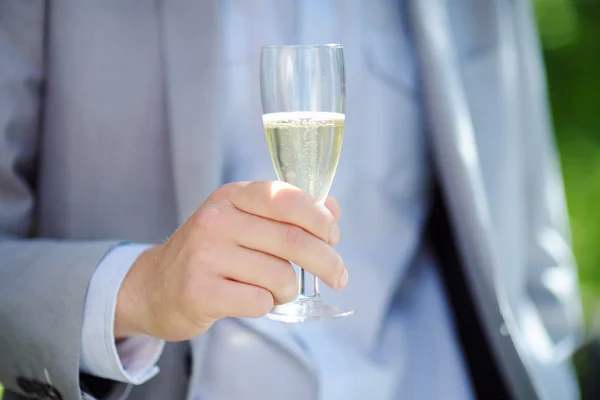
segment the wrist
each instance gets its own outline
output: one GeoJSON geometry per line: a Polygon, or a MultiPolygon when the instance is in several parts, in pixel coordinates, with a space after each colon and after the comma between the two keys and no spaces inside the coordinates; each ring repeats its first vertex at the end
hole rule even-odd
{"type": "Polygon", "coordinates": [[[156,262],[158,249],[159,246],[154,246],[141,253],[131,267],[123,281],[118,293],[115,313],[114,334],[117,340],[141,334],[149,334],[147,329],[149,316],[148,295],[148,286],[146,282],[149,272],[153,270],[152,265],[156,262]]]}

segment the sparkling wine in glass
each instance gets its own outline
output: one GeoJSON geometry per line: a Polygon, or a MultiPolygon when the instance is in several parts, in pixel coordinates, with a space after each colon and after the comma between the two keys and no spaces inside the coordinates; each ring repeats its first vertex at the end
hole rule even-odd
{"type": "MultiPolygon", "coordinates": [[[[261,51],[260,80],[264,127],[273,165],[278,179],[296,186],[320,201],[325,201],[331,187],[341,152],[345,117],[345,79],[343,49],[340,44],[317,45],[264,46],[261,51]]],[[[328,304],[320,297],[317,277],[300,268],[298,297],[291,303],[276,306],[267,316],[272,319],[285,322],[301,322],[309,320],[327,320],[351,315],[355,311],[328,304]]]]}

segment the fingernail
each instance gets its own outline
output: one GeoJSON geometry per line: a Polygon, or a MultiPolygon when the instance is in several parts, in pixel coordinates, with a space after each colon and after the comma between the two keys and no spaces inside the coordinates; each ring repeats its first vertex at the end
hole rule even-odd
{"type": "Polygon", "coordinates": [[[332,245],[336,244],[339,242],[340,236],[340,231],[339,227],[337,223],[334,223],[331,231],[329,243],[332,245]]]}
{"type": "Polygon", "coordinates": [[[348,281],[348,273],[347,269],[344,269],[344,271],[341,277],[338,282],[338,287],[341,288],[345,287],[348,281]]]}

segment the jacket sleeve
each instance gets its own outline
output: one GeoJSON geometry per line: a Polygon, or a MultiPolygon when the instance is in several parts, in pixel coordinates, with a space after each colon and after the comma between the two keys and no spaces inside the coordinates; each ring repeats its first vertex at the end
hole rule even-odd
{"type": "Polygon", "coordinates": [[[79,356],[81,343],[82,313],[87,287],[91,276],[100,260],[115,243],[108,241],[78,242],[28,238],[32,230],[35,201],[34,180],[44,78],[44,38],[47,2],[40,0],[0,0],[0,380],[8,391],[18,394],[41,397],[59,393],[60,397],[51,398],[81,399],[79,371],[79,356]]]}

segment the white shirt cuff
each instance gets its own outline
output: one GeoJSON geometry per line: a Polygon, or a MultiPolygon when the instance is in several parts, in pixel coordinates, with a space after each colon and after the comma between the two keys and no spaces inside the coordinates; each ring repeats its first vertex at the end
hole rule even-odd
{"type": "Polygon", "coordinates": [[[152,245],[125,243],[112,248],[98,265],[91,279],[89,284],[84,307],[82,333],[82,344],[80,362],[80,371],[103,378],[137,385],[145,382],[157,374],[159,370],[156,364],[162,352],[164,345],[164,341],[145,335],[139,335],[125,339],[116,344],[114,334],[114,323],[118,292],[125,277],[131,267],[140,254],[152,245]]]}

